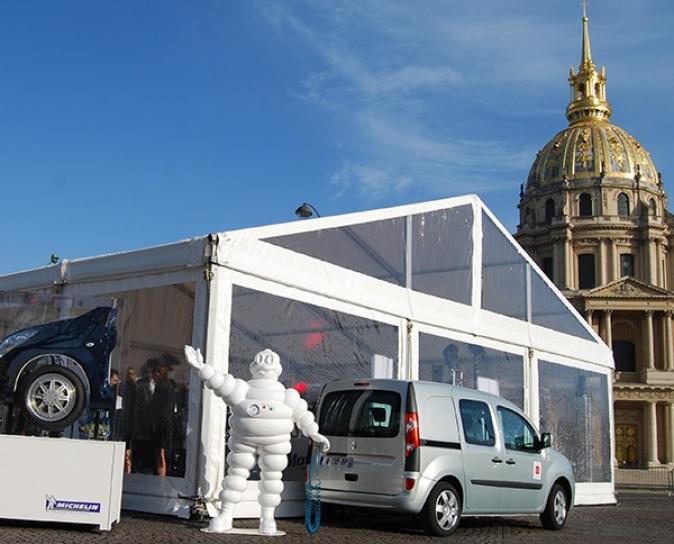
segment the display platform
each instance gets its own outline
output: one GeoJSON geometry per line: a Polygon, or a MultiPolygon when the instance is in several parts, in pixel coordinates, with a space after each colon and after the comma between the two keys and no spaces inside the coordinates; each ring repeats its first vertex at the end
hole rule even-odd
{"type": "Polygon", "coordinates": [[[0,466],[0,518],[34,521],[85,524],[97,526],[102,530],[109,530],[120,518],[125,444],[121,442],[109,442],[69,439],[1,435],[0,440],[1,461],[0,466]]]}

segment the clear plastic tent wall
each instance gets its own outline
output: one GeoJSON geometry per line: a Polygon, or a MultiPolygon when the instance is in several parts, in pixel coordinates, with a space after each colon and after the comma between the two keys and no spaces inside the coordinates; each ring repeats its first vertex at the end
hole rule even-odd
{"type": "MultiPolygon", "coordinates": [[[[281,380],[300,389],[311,404],[316,399],[322,385],[334,379],[386,377],[455,383],[496,392],[521,406],[537,424],[556,435],[556,447],[570,457],[577,478],[577,503],[610,503],[615,501],[611,464],[613,458],[611,376],[613,365],[611,352],[475,195],[405,206],[234,231],[151,249],[73,262],[58,274],[69,292],[88,295],[109,293],[123,299],[134,296],[136,312],[169,328],[176,326],[168,316],[177,311],[188,321],[192,344],[202,347],[211,363],[247,380],[247,366],[255,352],[267,347],[279,352],[284,368],[281,380]],[[132,294],[177,285],[191,294],[191,303],[173,308],[165,296],[140,296],[132,294]]],[[[189,416],[186,426],[186,470],[172,479],[130,474],[125,487],[125,507],[184,514],[187,495],[204,497],[207,505],[215,504],[225,466],[226,411],[220,402],[192,376],[189,383],[189,416]]],[[[307,444],[298,440],[290,456],[285,497],[279,514],[298,514],[303,509],[303,475],[307,444]]],[[[27,288],[55,280],[43,270],[0,278],[0,287],[27,288]]],[[[256,485],[248,489],[238,515],[256,516],[256,485]]],[[[154,345],[136,337],[137,346],[154,345]]]]}
{"type": "Polygon", "coordinates": [[[229,352],[230,370],[239,377],[246,377],[246,363],[255,351],[267,346],[278,351],[287,365],[287,384],[302,383],[310,396],[324,383],[339,378],[388,377],[437,381],[493,391],[523,407],[533,420],[557,436],[556,446],[571,459],[577,477],[579,502],[613,502],[610,383],[613,361],[609,350],[477,197],[468,197],[232,232],[221,235],[216,256],[231,313],[228,333],[222,333],[220,350],[229,352]],[[571,437],[568,428],[585,430],[571,437]]]}

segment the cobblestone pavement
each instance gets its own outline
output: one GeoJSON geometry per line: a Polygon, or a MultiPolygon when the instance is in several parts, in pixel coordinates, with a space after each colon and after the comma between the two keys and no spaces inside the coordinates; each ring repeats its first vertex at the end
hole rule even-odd
{"type": "MultiPolygon", "coordinates": [[[[544,531],[536,517],[508,518],[465,518],[454,535],[445,539],[428,537],[416,529],[412,517],[385,515],[375,512],[351,513],[346,520],[323,523],[319,533],[312,537],[306,533],[303,520],[279,520],[279,529],[286,531],[287,537],[279,537],[277,541],[288,543],[337,543],[360,544],[417,542],[421,544],[434,542],[481,543],[517,543],[538,542],[571,544],[576,543],[672,543],[674,539],[674,498],[660,494],[630,493],[619,495],[619,504],[615,506],[582,507],[572,510],[564,531],[544,531]]],[[[0,520],[0,544],[26,543],[35,544],[151,544],[198,543],[202,544],[241,543],[262,543],[268,537],[206,534],[199,531],[207,522],[191,521],[125,512],[120,523],[109,532],[98,534],[83,526],[43,524],[39,525],[0,520]]],[[[235,525],[241,527],[253,527],[257,524],[252,520],[238,520],[235,525]]]]}

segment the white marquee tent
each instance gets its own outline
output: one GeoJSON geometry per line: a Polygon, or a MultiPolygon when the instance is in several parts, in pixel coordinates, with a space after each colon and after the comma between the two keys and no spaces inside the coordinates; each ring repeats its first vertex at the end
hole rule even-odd
{"type": "MultiPolygon", "coordinates": [[[[303,383],[310,401],[324,383],[336,379],[374,376],[456,382],[468,387],[487,387],[521,406],[542,429],[553,433],[556,446],[572,460],[577,483],[577,504],[615,503],[612,469],[613,454],[611,389],[613,362],[611,352],[475,195],[391,208],[220,233],[152,248],[78,260],[0,277],[0,291],[44,290],[71,297],[112,296],[124,300],[120,321],[121,343],[115,351],[113,364],[122,377],[130,366],[140,369],[148,358],[168,353],[180,359],[185,342],[202,347],[209,362],[247,380],[247,365],[258,350],[269,347],[280,354],[285,369],[281,378],[288,385],[303,383]]],[[[125,477],[124,508],[187,516],[196,496],[213,506],[225,468],[226,409],[182,362],[172,369],[177,395],[172,449],[168,477],[153,476],[138,451],[133,472],[125,477]]],[[[305,442],[298,440],[286,472],[286,496],[280,515],[302,512],[305,442]]],[[[256,489],[252,484],[238,514],[257,515],[256,489]]]]}

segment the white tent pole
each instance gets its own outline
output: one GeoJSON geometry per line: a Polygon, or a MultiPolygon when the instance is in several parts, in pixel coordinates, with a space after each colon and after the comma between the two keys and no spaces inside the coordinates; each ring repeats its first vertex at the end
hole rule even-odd
{"type": "Polygon", "coordinates": [[[405,241],[405,287],[408,289],[412,289],[412,271],[413,263],[412,254],[413,250],[412,246],[414,237],[412,216],[408,215],[406,218],[405,241]]]}
{"type": "MultiPolygon", "coordinates": [[[[194,496],[197,492],[201,465],[200,460],[202,459],[200,438],[201,430],[200,426],[202,417],[201,409],[203,396],[202,391],[202,384],[195,372],[190,372],[189,382],[190,392],[188,399],[188,424],[186,436],[186,461],[185,484],[186,492],[194,496]]],[[[202,276],[195,283],[195,302],[193,312],[192,345],[205,349],[206,343],[206,332],[208,321],[209,297],[210,297],[208,281],[202,276]]]]}
{"type": "Polygon", "coordinates": [[[482,203],[473,197],[472,204],[473,221],[472,234],[472,242],[473,246],[472,261],[472,299],[471,303],[473,311],[473,322],[477,325],[477,317],[481,309],[482,295],[482,238],[483,234],[482,223],[482,203]]]}
{"type": "Polygon", "coordinates": [[[539,388],[538,365],[538,356],[536,351],[530,348],[527,351],[527,356],[526,360],[529,371],[528,380],[528,387],[530,391],[528,409],[528,414],[532,421],[540,428],[540,409],[539,388]]]}
{"type": "MultiPolygon", "coordinates": [[[[224,477],[225,457],[226,405],[202,384],[202,411],[200,445],[201,454],[198,484],[198,494],[206,499],[209,514],[216,514],[213,502],[217,499],[220,483],[224,477]]],[[[204,357],[207,362],[223,372],[228,371],[228,358],[231,308],[231,283],[228,279],[226,270],[218,266],[213,266],[210,270],[210,290],[206,344],[204,357]]]]}

